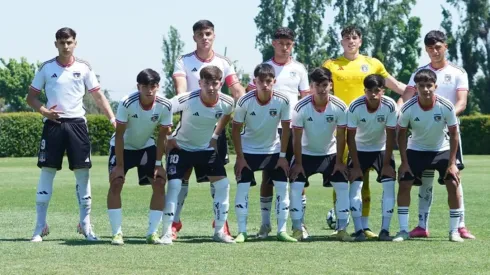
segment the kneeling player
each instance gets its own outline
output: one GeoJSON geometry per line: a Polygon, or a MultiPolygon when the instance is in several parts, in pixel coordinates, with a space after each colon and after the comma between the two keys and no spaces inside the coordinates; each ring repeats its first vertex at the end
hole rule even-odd
{"type": "Polygon", "coordinates": [[[459,171],[456,164],[456,156],[458,148],[459,138],[456,115],[453,104],[445,98],[435,95],[437,76],[431,69],[422,69],[416,73],[414,78],[418,95],[405,103],[402,107],[399,120],[400,130],[398,136],[398,143],[402,160],[399,170],[398,213],[400,225],[400,231],[393,241],[402,241],[409,238],[408,223],[411,187],[415,179],[420,179],[424,170],[438,170],[440,177],[440,182],[444,182],[447,188],[450,219],[449,241],[464,242],[458,231],[461,201],[458,187],[459,183],[459,171]],[[407,128],[410,123],[411,129],[411,138],[407,141],[407,128]]]}
{"type": "Polygon", "coordinates": [[[215,188],[215,194],[213,198],[213,208],[215,216],[215,233],[213,239],[219,242],[234,243],[234,239],[225,233],[224,226],[227,219],[229,207],[229,184],[223,162],[216,149],[218,136],[230,120],[234,104],[233,98],[221,93],[222,79],[223,72],[216,66],[208,66],[201,69],[199,84],[201,89],[186,94],[180,95],[172,99],[173,112],[181,112],[181,122],[168,143],[167,150],[168,154],[167,161],[168,185],[165,209],[163,219],[163,240],[172,243],[172,231],[171,227],[184,175],[191,167],[203,171],[215,188]]]}
{"type": "Polygon", "coordinates": [[[349,165],[351,186],[350,187],[350,200],[351,212],[356,233],[354,235],[356,241],[362,241],[366,239],[365,230],[371,230],[362,226],[362,206],[361,191],[363,183],[363,176],[370,168],[374,168],[378,174],[378,182],[382,183],[383,188],[382,207],[382,229],[378,237],[381,241],[391,241],[389,234],[389,229],[395,201],[395,162],[392,154],[395,141],[395,131],[397,120],[396,102],[389,97],[384,95],[385,80],[381,75],[371,74],[364,79],[365,94],[352,102],[349,107],[348,116],[348,125],[347,142],[349,150],[350,160],[349,165]]]}
{"type": "Polygon", "coordinates": [[[232,136],[237,156],[235,168],[236,179],[238,183],[235,201],[235,209],[237,217],[239,235],[235,238],[236,242],[246,242],[247,236],[248,195],[251,182],[255,183],[254,176],[255,171],[264,170],[268,172],[276,190],[276,210],[278,226],[277,237],[279,241],[297,242],[286,233],[286,223],[288,216],[289,200],[287,176],[289,171],[289,165],[286,159],[286,153],[290,132],[290,110],[288,97],[273,89],[275,78],[274,68],[269,64],[264,63],[257,66],[254,71],[254,82],[256,89],[243,96],[238,100],[233,122],[232,136]],[[277,127],[280,122],[283,130],[280,138],[277,132],[277,127]],[[246,128],[240,133],[244,123],[246,128]]]}
{"type": "Polygon", "coordinates": [[[161,162],[165,149],[166,138],[172,125],[171,102],[165,98],[156,95],[159,89],[160,75],[152,69],[145,69],[137,75],[138,91],[126,96],[120,101],[116,116],[116,132],[110,141],[111,149],[109,160],[110,186],[107,201],[109,219],[111,224],[113,238],[112,245],[124,245],[121,227],[122,222],[121,193],[127,171],[132,168],[137,167],[138,171],[139,185],[151,184],[153,191],[150,205],[149,226],[146,241],[150,244],[165,244],[158,236],[157,231],[163,212],[165,191],[166,173],[161,162]],[[157,125],[160,125],[159,133],[156,146],[152,136],[157,125]]]}
{"type": "Polygon", "coordinates": [[[291,201],[290,211],[293,224],[293,237],[301,241],[303,235],[302,226],[303,209],[302,204],[302,192],[308,177],[319,172],[323,174],[324,186],[330,181],[337,194],[336,209],[339,230],[337,235],[338,239],[346,241],[352,240],[346,231],[349,208],[349,188],[346,176],[346,167],[342,158],[346,143],[345,136],[345,130],[347,122],[347,106],[339,99],[333,95],[329,95],[332,88],[332,74],[327,68],[316,68],[309,74],[310,82],[310,87],[312,94],[300,100],[294,109],[292,118],[293,132],[293,143],[294,157],[290,171],[291,189],[290,195],[291,201]],[[337,136],[333,135],[337,131],[337,136]]]}

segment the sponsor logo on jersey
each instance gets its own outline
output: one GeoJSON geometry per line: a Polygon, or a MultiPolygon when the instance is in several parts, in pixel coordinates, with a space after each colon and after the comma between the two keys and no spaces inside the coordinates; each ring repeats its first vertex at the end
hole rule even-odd
{"type": "Polygon", "coordinates": [[[217,119],[220,119],[222,117],[223,113],[222,111],[217,111],[215,115],[216,120],[217,119]]]}
{"type": "Polygon", "coordinates": [[[277,109],[270,109],[269,114],[271,114],[269,115],[273,117],[277,116],[277,109]]]}
{"type": "Polygon", "coordinates": [[[434,114],[434,121],[439,122],[441,121],[442,117],[440,114],[434,114]]]}
{"type": "Polygon", "coordinates": [[[377,122],[381,123],[385,122],[385,118],[384,115],[378,115],[377,118],[377,122]]]}
{"type": "Polygon", "coordinates": [[[361,71],[365,73],[367,73],[369,70],[369,68],[367,64],[363,64],[361,67],[361,71]]]}
{"type": "Polygon", "coordinates": [[[326,118],[327,123],[331,123],[335,120],[334,119],[333,115],[327,115],[326,118]]]}
{"type": "Polygon", "coordinates": [[[153,122],[155,122],[159,119],[159,115],[157,114],[153,114],[151,118],[152,123],[153,122]]]}

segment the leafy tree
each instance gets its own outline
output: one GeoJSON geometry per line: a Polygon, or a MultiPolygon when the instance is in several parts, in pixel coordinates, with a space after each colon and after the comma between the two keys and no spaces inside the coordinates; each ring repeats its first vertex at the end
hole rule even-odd
{"type": "Polygon", "coordinates": [[[172,76],[174,68],[175,63],[182,53],[184,45],[184,42],[180,39],[180,35],[178,31],[175,27],[171,26],[170,27],[167,37],[163,36],[163,47],[162,45],[163,56],[162,60],[164,77],[163,78],[163,91],[165,95],[169,98],[173,97],[175,94],[173,81],[172,76]]]}
{"type": "Polygon", "coordinates": [[[255,46],[261,52],[263,61],[266,61],[272,58],[274,54],[272,43],[273,35],[276,29],[282,26],[286,17],[286,9],[288,5],[288,0],[261,0],[259,6],[260,10],[258,14],[254,19],[254,21],[257,27],[258,33],[256,37],[256,42],[255,46]]]}

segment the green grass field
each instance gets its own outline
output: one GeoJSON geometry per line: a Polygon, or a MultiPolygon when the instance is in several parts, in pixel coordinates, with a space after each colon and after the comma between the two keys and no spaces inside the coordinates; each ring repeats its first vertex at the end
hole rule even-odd
{"type": "MultiPolygon", "coordinates": [[[[51,233],[43,243],[29,243],[35,221],[35,193],[39,172],[34,158],[0,158],[0,274],[188,274],[199,273],[212,274],[409,274],[490,274],[490,233],[488,204],[490,156],[465,156],[466,169],[462,175],[466,204],[466,224],[478,239],[458,244],[447,241],[448,221],[448,211],[445,188],[436,184],[430,225],[431,238],[426,240],[413,240],[401,243],[366,242],[362,243],[344,243],[331,240],[326,237],[332,231],[325,229],[325,214],[332,206],[332,190],[320,187],[320,176],[313,177],[308,193],[306,220],[312,239],[309,243],[278,243],[273,237],[265,241],[253,240],[245,244],[228,245],[211,242],[212,205],[209,193],[209,185],[192,183],[182,216],[184,226],[179,239],[173,246],[151,246],[145,244],[148,210],[151,188],[137,186],[135,171],[129,171],[123,193],[123,227],[126,243],[123,247],[110,246],[110,227],[106,210],[107,178],[107,157],[93,157],[94,165],[91,174],[93,206],[92,217],[96,232],[102,240],[96,243],[88,243],[75,233],[78,220],[78,206],[76,201],[73,174],[65,167],[55,178],[54,192],[49,208],[48,217],[51,233]]],[[[371,228],[378,233],[380,227],[380,208],[381,186],[375,182],[373,172],[371,178],[372,201],[371,228]]],[[[250,193],[249,235],[256,234],[260,223],[259,190],[256,186],[250,193]]],[[[412,228],[417,222],[416,202],[417,194],[415,188],[412,194],[412,202],[410,224],[412,228]]],[[[235,210],[231,208],[229,217],[232,233],[236,234],[235,210]]],[[[229,204],[233,206],[236,183],[232,180],[229,204]]],[[[399,228],[396,213],[392,222],[391,233],[395,234],[399,228]]],[[[232,164],[227,166],[230,177],[232,164]]]]}

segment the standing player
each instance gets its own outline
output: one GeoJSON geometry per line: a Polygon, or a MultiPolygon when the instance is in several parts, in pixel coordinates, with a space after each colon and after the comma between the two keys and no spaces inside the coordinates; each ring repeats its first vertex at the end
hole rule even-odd
{"type": "Polygon", "coordinates": [[[235,172],[238,185],[235,200],[235,208],[238,224],[239,235],[235,238],[236,242],[245,242],[247,238],[248,196],[250,186],[254,180],[254,171],[266,170],[270,176],[276,190],[276,209],[278,228],[276,238],[280,241],[293,242],[297,241],[286,233],[286,224],[289,208],[288,180],[289,164],[285,157],[290,133],[290,112],[289,101],[286,95],[273,89],[275,78],[274,68],[270,64],[262,63],[254,69],[254,83],[256,89],[241,97],[238,101],[233,120],[232,137],[237,156],[235,167],[235,172]],[[276,132],[279,122],[284,127],[281,136],[276,132]],[[240,132],[244,123],[246,127],[240,132]]]}
{"type": "Polygon", "coordinates": [[[114,115],[106,98],[100,91],[99,83],[95,74],[88,62],[77,58],[73,54],[77,44],[75,31],[70,28],[62,28],[55,33],[55,45],[58,50],[58,56],[42,64],[37,72],[29,89],[27,103],[35,110],[41,113],[44,117],[44,124],[37,165],[42,170],[37,188],[36,199],[37,221],[31,242],[41,242],[43,237],[49,233],[49,228],[46,222],[47,210],[52,195],[54,178],[57,170],[61,170],[64,153],[67,151],[69,169],[74,172],[76,180],[76,190],[80,211],[80,219],[77,232],[84,235],[87,240],[97,240],[90,223],[91,201],[91,192],[89,176],[89,170],[92,166],[90,153],[91,148],[83,105],[83,98],[87,90],[93,97],[97,105],[115,126],[115,120],[114,115]],[[39,100],[38,96],[44,88],[48,101],[45,107],[39,100]]]}
{"type": "Polygon", "coordinates": [[[389,229],[395,203],[395,164],[393,156],[393,150],[395,142],[395,132],[397,121],[397,113],[395,101],[389,97],[384,95],[385,80],[381,75],[373,74],[364,78],[365,94],[352,102],[349,107],[348,118],[347,144],[349,148],[349,154],[351,158],[349,164],[351,186],[350,187],[350,202],[355,231],[355,240],[360,241],[365,240],[364,228],[361,219],[362,199],[361,201],[362,175],[373,167],[378,173],[377,181],[381,183],[383,188],[383,194],[381,206],[382,210],[382,229],[379,234],[379,240],[390,241],[389,229]]]}
{"type": "Polygon", "coordinates": [[[440,176],[438,181],[445,184],[448,194],[450,221],[449,240],[455,242],[464,242],[458,231],[458,226],[461,213],[460,209],[461,203],[458,186],[460,182],[460,175],[457,166],[457,155],[459,140],[458,125],[454,105],[447,99],[435,94],[437,87],[437,76],[431,69],[421,69],[415,74],[414,79],[418,94],[405,103],[401,109],[399,121],[400,130],[398,136],[398,142],[401,159],[399,170],[398,213],[400,230],[393,241],[403,241],[409,239],[408,226],[411,187],[415,179],[420,179],[425,169],[438,170],[440,176]],[[407,140],[407,128],[410,123],[411,129],[411,137],[407,140]]]}
{"type": "MultiPolygon", "coordinates": [[[[468,77],[464,69],[449,62],[446,58],[447,45],[446,43],[447,37],[442,31],[431,31],[424,37],[424,42],[426,50],[431,60],[429,64],[417,69],[431,69],[438,77],[436,94],[440,95],[452,102],[455,107],[456,116],[462,114],[466,108],[468,92],[468,77]]],[[[422,174],[421,185],[419,189],[419,225],[410,232],[410,237],[429,237],[428,223],[431,205],[433,198],[433,190],[434,170],[427,170],[422,174]]],[[[457,185],[461,196],[461,217],[458,230],[462,238],[469,239],[475,239],[475,237],[469,232],[465,226],[464,217],[464,204],[462,184],[457,185]]],[[[406,91],[403,97],[404,101],[410,99],[415,93],[414,73],[411,78],[406,91]]],[[[461,147],[461,139],[460,141],[457,163],[459,170],[464,169],[461,147]]],[[[414,185],[419,185],[421,181],[416,181],[414,185]]]]}
{"type": "MultiPolygon", "coordinates": [[[[335,59],[328,60],[322,65],[332,72],[334,84],[334,94],[347,104],[351,104],[355,99],[364,94],[364,88],[363,81],[366,76],[372,74],[378,74],[385,78],[385,83],[386,87],[399,94],[403,94],[406,86],[399,82],[388,73],[382,63],[378,59],[359,54],[359,50],[362,44],[362,34],[360,29],[354,26],[349,26],[344,28],[341,32],[342,39],[341,44],[344,50],[343,55],[335,59]]],[[[368,220],[370,207],[369,173],[365,172],[363,180],[362,197],[363,202],[362,219],[364,231],[368,238],[375,238],[377,237],[369,228],[368,220]]],[[[343,158],[347,158],[346,154],[343,158]]]]}
{"type": "MultiPolygon", "coordinates": [[[[182,56],[176,61],[173,76],[176,94],[180,95],[200,89],[199,88],[199,75],[202,68],[213,65],[218,67],[223,73],[223,80],[227,85],[236,101],[241,96],[246,93],[238,79],[232,62],[227,58],[214,52],[213,45],[215,39],[214,24],[207,20],[200,20],[193,25],[193,38],[196,43],[196,51],[182,56]]],[[[192,168],[185,172],[174,218],[175,222],[172,227],[176,239],[177,233],[182,227],[180,216],[188,190],[189,179],[192,172],[192,168]]],[[[218,139],[218,149],[221,157],[225,164],[228,162],[227,145],[225,130],[223,130],[218,139]]],[[[199,169],[195,171],[198,182],[204,182],[209,181],[205,175],[199,169]]],[[[211,186],[211,195],[214,196],[213,184],[211,186]]],[[[227,223],[224,230],[229,233],[227,223]]]]}
{"type": "Polygon", "coordinates": [[[349,188],[346,176],[346,166],[343,162],[343,154],[346,142],[345,135],[345,129],[347,125],[347,106],[337,97],[329,94],[332,88],[332,74],[327,68],[316,68],[309,74],[312,94],[299,101],[293,112],[293,135],[294,157],[290,174],[291,186],[291,217],[293,224],[293,237],[299,240],[303,237],[301,220],[303,216],[303,210],[301,206],[301,194],[309,176],[322,172],[324,184],[329,181],[337,192],[336,208],[338,220],[338,233],[336,237],[341,240],[348,241],[352,240],[346,231],[349,208],[349,188]]]}
{"type": "MultiPolygon", "coordinates": [[[[309,94],[308,74],[304,65],[291,57],[292,51],[294,46],[295,34],[292,30],[286,27],[279,27],[274,34],[272,44],[274,51],[274,57],[264,63],[269,64],[274,68],[276,81],[273,87],[273,89],[286,95],[290,103],[290,113],[298,101],[300,96],[303,97],[309,94]]],[[[270,211],[272,207],[273,187],[269,182],[268,170],[264,170],[263,173],[260,195],[260,203],[262,222],[258,235],[259,238],[266,238],[271,230],[270,221],[270,211]]],[[[290,163],[293,155],[292,144],[292,135],[290,137],[286,153],[286,160],[290,163]]],[[[252,79],[246,91],[257,89],[252,79]]],[[[305,226],[303,226],[304,238],[308,238],[308,233],[305,226]]],[[[306,198],[303,194],[303,213],[306,206],[306,198]]],[[[282,125],[279,124],[278,133],[282,136],[282,125]]]]}
{"type": "Polygon", "coordinates": [[[159,89],[160,75],[152,69],[146,69],[137,74],[138,91],[126,96],[120,101],[116,116],[116,131],[110,142],[109,170],[110,176],[110,186],[107,199],[108,212],[113,234],[112,245],[124,245],[121,227],[122,222],[121,193],[127,171],[137,166],[140,185],[152,185],[153,193],[150,204],[149,227],[146,239],[148,244],[163,244],[157,233],[158,226],[162,217],[164,205],[166,174],[161,161],[165,151],[166,139],[172,125],[172,107],[170,101],[157,95],[159,89]],[[160,126],[156,147],[152,136],[157,125],[160,126]]]}
{"type": "Polygon", "coordinates": [[[228,214],[229,206],[229,183],[223,161],[217,150],[217,141],[219,134],[226,126],[230,119],[234,104],[233,98],[221,93],[223,72],[216,66],[207,66],[200,71],[199,90],[186,94],[180,95],[172,99],[173,112],[181,112],[182,120],[172,136],[167,149],[167,164],[168,184],[166,202],[163,218],[163,242],[172,244],[172,228],[178,196],[181,188],[183,175],[192,167],[200,169],[204,175],[208,177],[215,190],[213,198],[213,208],[215,216],[215,229],[214,240],[219,242],[234,243],[233,239],[224,229],[228,214]]]}

